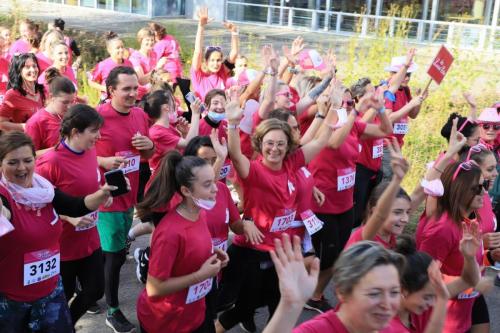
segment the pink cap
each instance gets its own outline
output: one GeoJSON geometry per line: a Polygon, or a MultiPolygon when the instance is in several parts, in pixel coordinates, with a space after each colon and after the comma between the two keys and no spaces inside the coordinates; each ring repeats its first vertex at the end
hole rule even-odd
{"type": "Polygon", "coordinates": [[[322,70],[326,68],[326,66],[321,56],[316,50],[310,49],[304,49],[299,55],[299,65],[304,69],[311,69],[322,70]]]}
{"type": "Polygon", "coordinates": [[[477,120],[478,122],[495,123],[500,123],[500,117],[497,112],[496,108],[485,108],[481,113],[477,120]]]}
{"type": "Polygon", "coordinates": [[[237,79],[236,85],[240,86],[244,86],[249,85],[252,80],[254,80],[257,74],[257,71],[252,69],[244,69],[246,70],[242,71],[237,79]]]}

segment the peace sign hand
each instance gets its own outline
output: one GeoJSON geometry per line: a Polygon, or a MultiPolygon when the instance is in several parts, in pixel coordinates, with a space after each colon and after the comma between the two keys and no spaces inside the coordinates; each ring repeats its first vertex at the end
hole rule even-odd
{"type": "Polygon", "coordinates": [[[449,142],[448,148],[447,152],[449,152],[449,154],[457,154],[463,147],[466,143],[466,139],[464,135],[458,131],[457,132],[457,128],[458,118],[457,117],[453,119],[451,132],[449,142]]]}
{"type": "Polygon", "coordinates": [[[407,161],[403,156],[400,147],[396,138],[392,138],[392,140],[386,139],[387,146],[390,152],[391,158],[391,164],[393,171],[393,177],[396,177],[400,182],[404,177],[409,169],[409,165],[407,161]]]}
{"type": "Polygon", "coordinates": [[[469,224],[462,222],[462,227],[463,235],[461,240],[459,246],[460,251],[465,258],[474,259],[481,244],[481,234],[478,222],[473,222],[469,224]]]}

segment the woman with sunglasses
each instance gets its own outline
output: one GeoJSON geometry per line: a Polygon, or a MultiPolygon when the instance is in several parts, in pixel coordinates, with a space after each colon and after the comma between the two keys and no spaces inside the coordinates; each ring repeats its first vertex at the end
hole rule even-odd
{"type": "Polygon", "coordinates": [[[490,149],[495,151],[497,150],[496,143],[497,138],[500,132],[500,116],[495,108],[485,108],[478,117],[477,122],[479,123],[481,143],[485,145],[490,149]]]}
{"type": "MultiPolygon", "coordinates": [[[[444,190],[443,195],[434,197],[435,205],[431,210],[428,199],[425,212],[422,216],[418,225],[416,234],[417,246],[420,251],[426,252],[441,264],[441,272],[451,280],[460,275],[463,268],[463,259],[458,248],[462,234],[462,223],[468,226],[478,221],[481,223],[482,218],[479,213],[484,204],[485,184],[481,169],[474,160],[463,162],[448,163],[443,170],[439,163],[435,168],[439,174],[442,170],[441,180],[444,190]]],[[[471,320],[472,310],[475,300],[480,295],[477,291],[472,290],[461,293],[448,302],[448,312],[443,333],[466,333],[471,327],[471,320]]],[[[476,260],[481,263],[484,249],[480,248],[476,254],[476,260]]],[[[462,135],[459,141],[463,144],[465,140],[462,135]]]]}
{"type": "Polygon", "coordinates": [[[211,89],[226,89],[226,82],[230,77],[230,72],[234,67],[234,63],[239,52],[239,35],[238,28],[234,23],[225,22],[224,25],[231,33],[231,49],[228,58],[224,60],[224,55],[220,46],[208,46],[203,53],[204,34],[206,25],[214,19],[208,17],[208,8],[203,7],[198,10],[198,26],[190,73],[194,92],[197,93],[201,100],[205,100],[205,96],[211,89]]]}
{"type": "Polygon", "coordinates": [[[9,70],[9,78],[8,89],[0,106],[0,130],[4,132],[11,131],[23,131],[25,127],[26,122],[36,111],[44,106],[45,98],[43,85],[38,84],[39,67],[35,55],[31,53],[24,53],[13,58],[9,70]]]}
{"type": "Polygon", "coordinates": [[[275,239],[275,248],[270,253],[279,278],[281,297],[277,310],[265,329],[263,333],[314,333],[321,332],[344,333],[367,333],[378,332],[387,327],[392,319],[398,312],[401,297],[400,278],[404,265],[404,258],[400,255],[386,249],[379,244],[374,242],[364,241],[356,244],[342,253],[333,268],[333,278],[336,294],[341,304],[336,311],[332,310],[294,327],[305,303],[312,293],[317,282],[319,271],[319,262],[315,259],[308,273],[305,267],[300,246],[300,240],[296,235],[291,241],[289,235],[283,235],[282,240],[275,239]]]}

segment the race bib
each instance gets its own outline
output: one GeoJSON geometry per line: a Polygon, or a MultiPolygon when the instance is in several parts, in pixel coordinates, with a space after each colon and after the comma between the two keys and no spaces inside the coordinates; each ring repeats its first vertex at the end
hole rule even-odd
{"type": "Polygon", "coordinates": [[[457,299],[462,300],[468,299],[472,299],[477,297],[481,294],[480,293],[472,288],[470,288],[461,293],[457,296],[457,299]]]}
{"type": "Polygon", "coordinates": [[[95,227],[97,223],[98,217],[98,213],[99,212],[95,211],[84,216],[92,219],[92,223],[87,224],[89,225],[81,226],[77,226],[75,227],[75,231],[83,231],[88,230],[95,227]]]}
{"type": "Polygon", "coordinates": [[[307,230],[309,235],[312,235],[323,228],[323,222],[310,210],[306,210],[306,211],[300,214],[302,218],[304,225],[305,226],[307,230]]]}
{"type": "Polygon", "coordinates": [[[217,238],[212,238],[212,243],[214,251],[215,249],[219,249],[225,252],[227,251],[227,244],[228,244],[227,240],[225,240],[217,238]]]}
{"type": "Polygon", "coordinates": [[[393,132],[395,134],[397,134],[404,135],[408,133],[408,123],[394,123],[393,132]]]}
{"type": "Polygon", "coordinates": [[[304,237],[302,241],[302,247],[303,253],[307,253],[312,251],[310,250],[313,250],[313,246],[311,237],[308,232],[305,235],[304,233],[304,237]]]}
{"type": "Polygon", "coordinates": [[[189,304],[199,300],[204,297],[209,293],[212,288],[213,278],[209,278],[197,284],[196,284],[189,287],[188,294],[186,300],[186,304],[189,304]]]}
{"type": "Polygon", "coordinates": [[[24,254],[24,272],[23,285],[26,286],[40,282],[51,278],[59,274],[60,270],[60,255],[58,247],[53,249],[47,249],[24,254]]]}
{"type": "Polygon", "coordinates": [[[348,189],[354,186],[355,182],[355,170],[352,168],[347,168],[343,169],[339,169],[337,172],[338,174],[337,185],[337,191],[343,191],[348,189]]]}
{"type": "Polygon", "coordinates": [[[375,140],[373,144],[372,153],[372,159],[377,159],[383,156],[383,140],[375,140]]]}
{"type": "Polygon", "coordinates": [[[120,152],[117,152],[116,155],[119,156],[126,158],[121,169],[126,174],[137,171],[139,170],[140,162],[140,155],[134,155],[134,153],[130,151],[124,151],[120,152]]]}
{"type": "Polygon", "coordinates": [[[270,230],[272,232],[277,232],[286,230],[291,227],[290,226],[291,224],[294,220],[296,212],[291,210],[285,210],[284,214],[280,216],[274,218],[272,226],[270,230]]]}
{"type": "Polygon", "coordinates": [[[219,179],[223,179],[227,177],[229,175],[231,168],[231,164],[226,164],[221,168],[219,176],[219,179]]]}

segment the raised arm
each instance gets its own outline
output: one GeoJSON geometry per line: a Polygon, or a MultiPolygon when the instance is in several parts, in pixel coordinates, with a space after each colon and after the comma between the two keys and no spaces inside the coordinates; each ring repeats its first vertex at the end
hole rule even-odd
{"type": "Polygon", "coordinates": [[[373,124],[367,124],[365,131],[361,137],[362,139],[369,138],[379,138],[384,137],[392,133],[393,129],[392,124],[389,119],[385,112],[384,102],[384,98],[382,93],[377,95],[373,95],[373,107],[367,112],[372,112],[372,109],[376,109],[380,120],[381,121],[379,125],[373,124]]]}
{"type": "Polygon", "coordinates": [[[469,104],[470,108],[468,119],[475,121],[477,118],[477,104],[475,99],[473,95],[469,92],[463,92],[463,95],[468,104],[469,104]]]}
{"type": "Polygon", "coordinates": [[[196,70],[201,70],[203,52],[204,36],[205,26],[214,19],[208,17],[208,7],[203,7],[199,9],[197,14],[198,18],[198,25],[192,61],[192,68],[196,70]]]}
{"type": "Polygon", "coordinates": [[[201,104],[202,104],[200,99],[196,98],[194,102],[190,104],[191,112],[192,110],[191,122],[188,133],[187,134],[185,138],[180,138],[180,139],[177,144],[178,149],[179,148],[185,148],[191,139],[199,135],[199,130],[200,114],[201,104]]]}
{"type": "Polygon", "coordinates": [[[403,117],[410,114],[411,111],[417,107],[421,107],[420,106],[423,102],[427,96],[427,95],[422,94],[413,98],[412,100],[397,111],[391,111],[389,115],[389,119],[393,124],[398,121],[403,117]]]}
{"type": "Polygon", "coordinates": [[[267,66],[266,71],[265,69],[266,74],[270,76],[269,82],[265,92],[264,98],[260,104],[258,112],[261,119],[267,119],[268,113],[272,111],[274,107],[276,97],[277,87],[277,74],[278,60],[276,54],[273,49],[271,45],[268,45],[263,48],[263,54],[268,60],[266,64],[267,66]]]}
{"type": "Polygon", "coordinates": [[[281,80],[288,84],[290,83],[294,75],[294,71],[287,71],[288,67],[295,68],[298,60],[298,56],[300,52],[304,49],[305,45],[303,38],[299,36],[294,39],[290,50],[285,44],[282,49],[284,57],[279,67],[278,76],[281,80]]]}
{"type": "Polygon", "coordinates": [[[243,115],[243,111],[239,105],[237,95],[232,88],[230,91],[229,101],[226,105],[226,113],[228,124],[228,151],[235,169],[239,176],[243,179],[247,178],[250,170],[250,160],[242,153],[241,148],[239,130],[239,125],[243,115]]]}
{"type": "Polygon", "coordinates": [[[405,78],[408,69],[411,65],[416,52],[416,48],[410,48],[407,53],[406,60],[405,64],[401,67],[399,71],[392,77],[390,81],[390,85],[388,90],[393,94],[398,90],[401,84],[405,78]]]}
{"type": "Polygon", "coordinates": [[[239,37],[239,30],[237,26],[234,23],[230,22],[223,22],[224,27],[230,31],[231,33],[231,49],[228,58],[229,63],[234,64],[239,53],[240,38],[239,37]]]}
{"type": "Polygon", "coordinates": [[[442,333],[446,317],[447,309],[447,304],[450,297],[447,286],[444,282],[440,271],[439,266],[437,261],[433,261],[428,268],[428,272],[429,280],[431,284],[434,288],[436,295],[436,300],[433,307],[432,314],[429,320],[425,329],[424,333],[442,333]]]}
{"type": "Polygon", "coordinates": [[[409,164],[403,157],[400,148],[396,139],[392,137],[392,141],[386,140],[388,148],[391,154],[391,163],[393,171],[394,172],[391,180],[389,184],[378,201],[373,212],[368,219],[362,231],[362,240],[373,240],[390,214],[392,205],[400,188],[400,185],[409,168],[409,164]]]}
{"type": "Polygon", "coordinates": [[[224,138],[222,138],[222,142],[220,142],[218,137],[218,133],[216,129],[212,129],[210,136],[211,141],[215,152],[216,152],[216,160],[213,166],[214,172],[218,180],[220,178],[219,176],[222,168],[226,159],[228,154],[228,150],[227,143],[224,138]]]}

